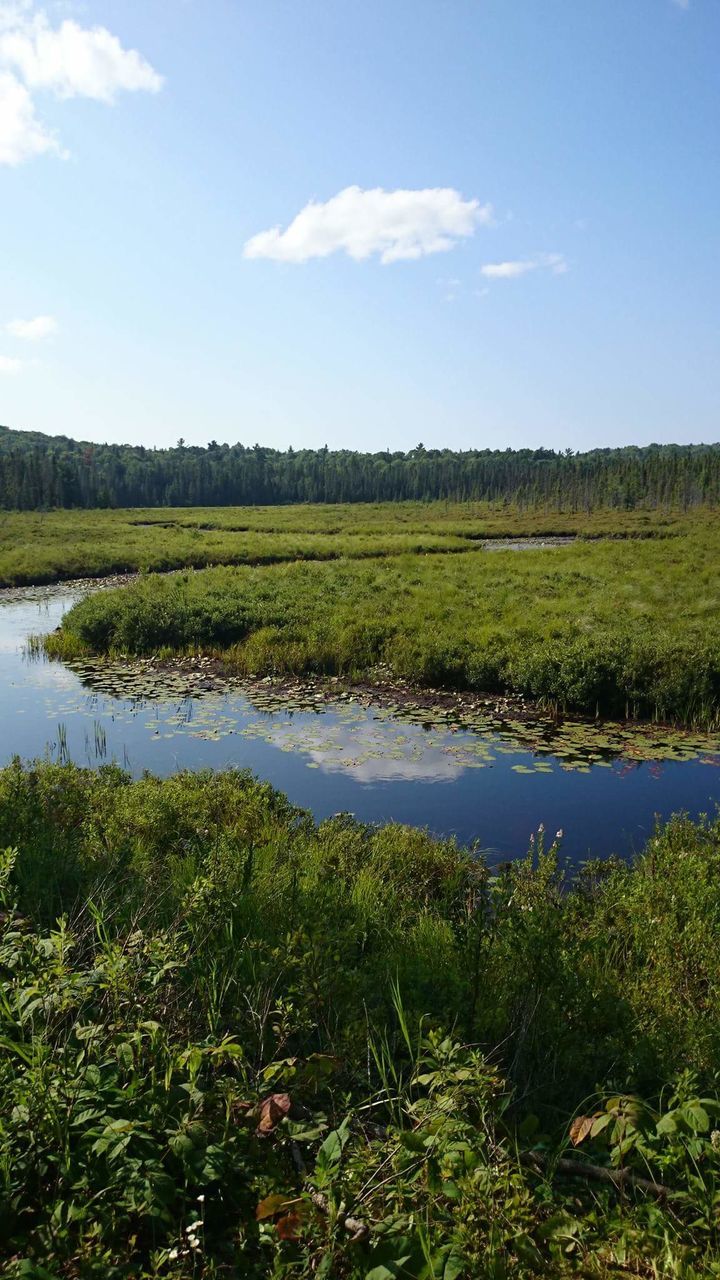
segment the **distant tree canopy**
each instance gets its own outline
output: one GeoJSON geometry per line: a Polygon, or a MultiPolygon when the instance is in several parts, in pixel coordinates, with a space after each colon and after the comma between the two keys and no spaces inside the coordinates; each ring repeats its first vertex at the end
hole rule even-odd
{"type": "Polygon", "coordinates": [[[139,446],[92,444],[0,427],[0,507],[9,509],[257,505],[449,499],[453,501],[486,500],[578,510],[601,506],[629,509],[639,505],[684,507],[720,504],[720,445],[656,445],[595,450],[585,453],[542,449],[449,451],[417,447],[409,452],[364,453],[347,450],[286,450],[211,442],[206,448],[188,445],[181,439],[174,449],[152,449],[139,446]]]}

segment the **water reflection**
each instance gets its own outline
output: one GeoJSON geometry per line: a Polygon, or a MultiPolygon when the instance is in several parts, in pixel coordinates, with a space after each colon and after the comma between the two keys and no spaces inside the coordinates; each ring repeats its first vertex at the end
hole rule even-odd
{"type": "Polygon", "coordinates": [[[30,634],[53,629],[79,592],[64,587],[0,595],[0,712],[4,731],[0,743],[0,763],[16,754],[96,766],[113,762],[137,774],[146,769],[164,775],[181,768],[249,767],[321,818],[344,809],[370,821],[402,820],[458,837],[464,843],[480,842],[508,858],[525,853],[529,833],[542,821],[548,829],[565,829],[565,850],[573,858],[627,851],[642,844],[652,830],[655,815],[685,809],[692,813],[711,811],[720,792],[719,756],[712,751],[678,760],[676,743],[657,739],[657,758],[614,759],[616,737],[606,728],[582,745],[570,736],[548,749],[547,734],[518,724],[514,731],[473,732],[456,725],[423,727],[421,714],[408,721],[390,710],[345,702],[273,709],[258,693],[228,688],[191,695],[180,676],[153,697],[151,675],[143,676],[133,696],[120,696],[110,677],[77,672],[22,652],[30,634]]]}
{"type": "Polygon", "coordinates": [[[353,759],[342,761],[328,753],[317,751],[310,751],[311,761],[327,774],[342,770],[358,782],[364,783],[400,781],[413,782],[452,782],[458,779],[466,766],[443,758],[436,752],[428,749],[422,758],[395,759],[384,757],[359,761],[353,759]]]}

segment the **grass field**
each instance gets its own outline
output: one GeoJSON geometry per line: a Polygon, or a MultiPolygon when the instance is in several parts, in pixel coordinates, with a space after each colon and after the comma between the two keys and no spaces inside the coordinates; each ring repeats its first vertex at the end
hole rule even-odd
{"type": "MultiPolygon", "coordinates": [[[[521,552],[454,549],[454,555],[398,553],[364,560],[349,556],[327,563],[218,568],[163,577],[150,575],[125,588],[91,596],[67,613],[61,632],[48,639],[48,651],[64,658],[88,652],[141,654],[201,651],[220,653],[231,667],[245,674],[288,673],[340,674],[349,678],[368,677],[377,668],[415,684],[482,690],[512,690],[554,707],[607,715],[651,718],[712,727],[720,721],[720,536],[714,516],[649,526],[664,537],[580,540],[570,545],[521,552]]],[[[373,535],[357,534],[364,546],[373,535]]]]}
{"type": "Polygon", "coordinates": [[[0,1254],[10,1277],[335,1277],[346,1280],[553,1276],[711,1276],[719,1274],[720,825],[674,820],[633,866],[594,866],[564,888],[555,844],[544,849],[541,833],[530,855],[496,875],[451,844],[399,826],[366,829],[345,814],[317,826],[267,785],[236,772],[131,781],[117,770],[13,765],[0,772],[0,831],[14,850],[0,857],[0,1254]]]}
{"type": "Polygon", "coordinates": [[[437,502],[273,507],[94,511],[56,511],[44,513],[0,513],[0,586],[21,585],[136,571],[154,571],[219,564],[261,564],[296,560],[464,550],[469,539],[540,534],[612,534],[653,535],[707,526],[714,514],[705,510],[685,514],[642,511],[546,512],[539,508],[523,512],[510,506],[437,502]]]}

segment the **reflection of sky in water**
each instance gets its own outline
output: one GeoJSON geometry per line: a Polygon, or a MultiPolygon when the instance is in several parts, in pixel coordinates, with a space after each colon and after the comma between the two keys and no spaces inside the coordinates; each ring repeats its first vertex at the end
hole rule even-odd
{"type": "Polygon", "coordinates": [[[394,759],[381,757],[373,759],[341,761],[322,751],[314,750],[310,752],[312,762],[329,774],[342,769],[358,782],[369,783],[380,781],[401,781],[453,782],[462,774],[465,765],[442,757],[440,753],[428,749],[421,758],[394,759]]]}
{"type": "Polygon", "coordinates": [[[210,693],[194,700],[178,695],[149,700],[113,697],[84,686],[76,674],[60,664],[22,658],[21,648],[28,634],[52,630],[78,593],[66,588],[0,595],[0,763],[14,756],[68,758],[89,766],[114,761],[137,774],[146,769],[164,775],[182,768],[248,767],[320,817],[349,810],[365,821],[407,821],[470,843],[475,840],[506,857],[525,853],[529,834],[542,821],[550,832],[562,826],[566,834],[565,851],[574,859],[640,847],[652,830],[655,813],[712,811],[720,793],[720,771],[699,761],[596,764],[583,773],[567,772],[553,756],[538,757],[497,734],[450,731],[394,719],[385,711],[343,703],[313,711],[261,711],[242,692],[210,693]]]}
{"type": "Polygon", "coordinates": [[[389,720],[368,721],[369,712],[363,711],[345,715],[346,723],[331,723],[324,714],[308,727],[280,725],[260,730],[269,741],[283,750],[303,750],[309,754],[309,767],[315,767],[328,774],[341,772],[361,783],[388,781],[403,781],[452,782],[461,775],[466,765],[449,754],[419,726],[398,724],[389,720]]]}

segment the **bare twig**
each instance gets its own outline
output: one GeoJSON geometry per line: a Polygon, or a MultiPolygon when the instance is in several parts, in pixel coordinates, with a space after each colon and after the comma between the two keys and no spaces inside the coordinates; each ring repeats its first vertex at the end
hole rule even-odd
{"type": "Polygon", "coordinates": [[[565,1158],[554,1160],[550,1159],[539,1152],[521,1153],[520,1158],[521,1163],[540,1172],[559,1173],[567,1176],[609,1183],[619,1189],[628,1186],[645,1192],[663,1200],[680,1200],[684,1198],[683,1193],[675,1190],[653,1180],[645,1178],[626,1168],[617,1170],[565,1158]]]}

